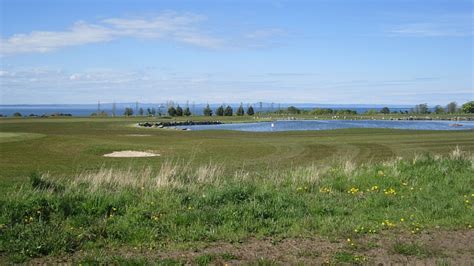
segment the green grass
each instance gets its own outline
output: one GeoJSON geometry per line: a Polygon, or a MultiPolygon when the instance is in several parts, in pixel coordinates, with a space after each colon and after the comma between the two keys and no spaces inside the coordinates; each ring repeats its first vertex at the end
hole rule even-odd
{"type": "MultiPolygon", "coordinates": [[[[352,170],[345,165],[337,165],[315,176],[313,170],[304,168],[299,172],[269,172],[263,177],[243,175],[229,176],[218,181],[208,176],[203,180],[186,173],[166,177],[169,182],[158,186],[121,185],[98,179],[92,183],[88,180],[71,181],[33,177],[31,184],[9,194],[0,202],[1,248],[14,260],[69,253],[82,249],[108,248],[123,245],[150,249],[168,247],[184,244],[215,241],[238,242],[250,237],[305,237],[320,235],[356,238],[360,235],[377,233],[382,231],[399,230],[414,234],[435,228],[451,229],[466,228],[474,218],[472,205],[465,200],[473,201],[474,173],[472,158],[435,158],[427,156],[411,160],[394,161],[390,163],[362,166],[352,170]]],[[[204,263],[216,256],[201,257],[196,263],[204,263]]],[[[399,246],[398,251],[411,252],[413,248],[399,246]]]]}
{"type": "MultiPolygon", "coordinates": [[[[173,250],[180,247],[219,242],[237,243],[249,238],[291,238],[323,236],[339,239],[356,239],[361,236],[393,231],[414,234],[436,228],[451,230],[467,228],[474,219],[472,207],[474,180],[473,157],[468,154],[474,151],[474,131],[457,132],[357,129],[297,132],[259,133],[223,131],[181,131],[135,128],[132,124],[144,119],[56,118],[52,119],[0,119],[1,134],[10,140],[0,144],[0,183],[2,196],[0,200],[0,254],[5,254],[12,262],[21,262],[35,257],[54,256],[68,256],[81,250],[89,251],[133,247],[149,250],[173,250]],[[163,156],[150,158],[104,158],[102,154],[117,150],[154,150],[163,156]],[[30,134],[41,134],[41,138],[24,138],[30,134]],[[146,134],[151,136],[136,137],[130,134],[146,134]],[[463,151],[451,152],[458,145],[463,151]]],[[[216,254],[206,254],[194,259],[196,264],[231,259],[216,254]]],[[[339,254],[335,261],[346,262],[358,258],[339,254]]],[[[411,252],[417,248],[399,245],[398,252],[411,252]]],[[[134,264],[146,264],[145,258],[125,259],[134,264]]],[[[121,258],[103,258],[105,263],[120,263],[121,258]]],[[[91,261],[100,261],[101,257],[91,257],[91,261]]],[[[255,262],[265,264],[270,261],[255,262]]]]}
{"type": "Polygon", "coordinates": [[[352,254],[354,253],[346,252],[336,252],[338,253],[334,254],[333,259],[336,263],[343,263],[358,264],[362,263],[366,260],[365,257],[356,255],[352,254]]]}
{"type": "Polygon", "coordinates": [[[22,133],[4,132],[0,132],[0,143],[12,142],[29,140],[34,139],[40,138],[46,136],[42,134],[30,133],[22,133]]]}
{"type": "MultiPolygon", "coordinates": [[[[96,170],[102,167],[139,168],[145,166],[159,167],[165,161],[175,161],[180,160],[198,166],[209,162],[224,165],[229,173],[241,170],[256,172],[270,168],[287,169],[293,167],[316,164],[323,165],[340,158],[351,159],[357,162],[379,161],[398,156],[409,158],[418,153],[446,154],[458,145],[467,151],[474,151],[474,131],[458,131],[454,132],[436,131],[420,131],[377,129],[352,129],[325,131],[259,133],[223,131],[194,131],[186,132],[167,130],[137,128],[132,125],[145,118],[79,118],[19,119],[0,119],[0,130],[2,134],[39,134],[44,137],[33,139],[23,139],[18,135],[14,141],[1,143],[0,156],[0,192],[27,181],[27,177],[32,171],[46,172],[56,176],[71,176],[84,170],[96,170]],[[103,158],[103,154],[119,150],[151,150],[159,152],[162,156],[153,158],[103,158]],[[138,137],[130,134],[147,134],[152,136],[138,137]]],[[[211,119],[227,119],[224,121],[249,121],[254,119],[246,117],[216,118],[211,119]]],[[[206,119],[201,117],[191,119],[206,119]]]]}
{"type": "Polygon", "coordinates": [[[396,242],[393,246],[392,248],[394,253],[403,255],[408,256],[427,257],[431,256],[436,253],[440,254],[439,252],[435,252],[417,243],[410,243],[396,242]]]}

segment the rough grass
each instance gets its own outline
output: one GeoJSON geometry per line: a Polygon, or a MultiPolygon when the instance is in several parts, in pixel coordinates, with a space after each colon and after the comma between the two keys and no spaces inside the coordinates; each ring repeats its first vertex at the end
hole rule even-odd
{"type": "MultiPolygon", "coordinates": [[[[457,150],[447,156],[418,156],[413,159],[397,159],[382,163],[373,163],[356,166],[344,161],[325,168],[310,166],[277,171],[268,170],[257,175],[240,171],[228,174],[218,165],[208,164],[198,167],[170,162],[163,164],[158,172],[145,168],[139,171],[103,168],[98,171],[86,171],[76,176],[61,178],[33,175],[30,182],[0,200],[0,251],[8,256],[13,261],[22,261],[36,257],[73,253],[79,250],[90,250],[125,246],[151,249],[168,248],[195,243],[223,241],[228,242],[238,242],[251,237],[261,238],[304,237],[319,235],[348,239],[362,235],[368,235],[393,230],[414,234],[433,229],[459,229],[472,227],[474,192],[474,160],[470,154],[457,150]]],[[[352,262],[357,258],[348,253],[338,255],[335,261],[352,262]]],[[[415,253],[413,247],[398,246],[394,248],[396,252],[415,253]]],[[[196,264],[213,258],[204,256],[196,264]]]]}

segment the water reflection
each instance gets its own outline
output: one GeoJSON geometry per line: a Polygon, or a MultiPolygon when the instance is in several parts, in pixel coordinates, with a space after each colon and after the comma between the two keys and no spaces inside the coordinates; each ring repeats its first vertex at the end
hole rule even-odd
{"type": "Polygon", "coordinates": [[[192,130],[231,130],[255,132],[288,131],[315,130],[327,130],[347,128],[384,128],[399,129],[422,130],[461,130],[474,129],[474,121],[463,121],[459,122],[449,121],[404,121],[370,120],[295,120],[291,121],[283,120],[277,120],[279,121],[248,123],[222,124],[218,125],[200,125],[177,127],[180,128],[188,128],[192,130]]]}

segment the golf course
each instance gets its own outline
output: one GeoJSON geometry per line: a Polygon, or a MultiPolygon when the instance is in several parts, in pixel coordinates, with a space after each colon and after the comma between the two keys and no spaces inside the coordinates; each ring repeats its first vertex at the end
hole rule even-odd
{"type": "MultiPolygon", "coordinates": [[[[397,262],[404,263],[463,264],[473,260],[474,182],[474,130],[436,131],[359,128],[313,131],[250,132],[223,130],[186,131],[169,128],[143,128],[136,124],[147,121],[170,121],[170,119],[137,117],[97,118],[70,117],[66,118],[5,118],[0,120],[0,210],[0,255],[3,262],[45,262],[157,264],[162,265],[242,263],[260,265],[287,263],[316,263],[320,264],[397,262]],[[133,157],[134,153],[150,155],[146,157],[133,157]]],[[[198,117],[185,119],[221,121],[225,123],[254,122],[260,120],[252,117],[198,117]]]]}

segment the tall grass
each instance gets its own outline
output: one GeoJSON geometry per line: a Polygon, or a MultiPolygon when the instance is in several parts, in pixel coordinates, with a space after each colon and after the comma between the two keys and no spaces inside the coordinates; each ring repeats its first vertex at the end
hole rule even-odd
{"type": "Polygon", "coordinates": [[[222,165],[206,164],[199,167],[191,167],[189,163],[171,161],[164,163],[160,169],[155,171],[147,167],[139,169],[124,169],[103,168],[98,171],[87,171],[70,178],[53,178],[46,175],[32,177],[30,185],[23,186],[0,200],[0,252],[7,254],[13,261],[21,261],[27,258],[121,245],[153,249],[182,244],[219,241],[239,241],[248,237],[310,237],[316,235],[331,235],[337,237],[355,237],[360,234],[376,234],[384,230],[404,231],[415,234],[427,230],[468,228],[473,226],[474,214],[472,207],[474,199],[474,160],[471,154],[466,153],[457,148],[449,156],[441,157],[425,155],[406,160],[399,158],[382,163],[360,165],[344,160],[333,165],[300,167],[281,171],[266,170],[256,173],[241,171],[228,174],[222,165]]]}

